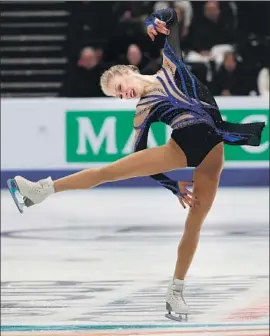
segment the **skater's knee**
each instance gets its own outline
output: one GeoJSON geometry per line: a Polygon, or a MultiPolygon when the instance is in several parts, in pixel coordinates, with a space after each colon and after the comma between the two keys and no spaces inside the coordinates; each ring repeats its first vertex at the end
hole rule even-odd
{"type": "Polygon", "coordinates": [[[200,199],[198,199],[196,204],[191,208],[190,208],[188,216],[186,221],[185,228],[185,234],[190,235],[195,235],[200,233],[203,223],[211,207],[211,203],[205,203],[204,201],[200,201],[200,199]]]}

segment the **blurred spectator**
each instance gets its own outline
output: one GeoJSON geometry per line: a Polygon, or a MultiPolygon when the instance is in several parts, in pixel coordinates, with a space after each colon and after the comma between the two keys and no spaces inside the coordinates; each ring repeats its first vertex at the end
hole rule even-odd
{"type": "Polygon", "coordinates": [[[125,57],[123,58],[122,63],[126,64],[130,64],[138,67],[140,71],[149,63],[149,59],[143,54],[141,49],[137,45],[133,44],[131,44],[128,48],[127,52],[125,57]]]}
{"type": "Polygon", "coordinates": [[[96,46],[110,38],[114,33],[116,19],[113,15],[112,8],[114,2],[108,1],[67,1],[67,5],[70,12],[67,37],[67,48],[70,61],[76,62],[79,53],[81,49],[89,45],[96,46]]]}
{"type": "Polygon", "coordinates": [[[71,67],[70,71],[68,71],[68,76],[65,81],[62,88],[62,92],[61,96],[70,97],[100,97],[104,96],[100,87],[99,83],[101,74],[104,70],[104,68],[100,62],[98,56],[96,52],[93,48],[89,47],[85,47],[82,51],[79,59],[75,67],[71,67]]]}
{"type": "Polygon", "coordinates": [[[152,10],[153,9],[152,5],[154,4],[150,1],[132,1],[128,2],[126,1],[122,1],[120,2],[116,2],[114,9],[119,21],[128,23],[133,22],[138,22],[143,24],[146,18],[152,10]]]}
{"type": "Polygon", "coordinates": [[[122,2],[116,2],[114,6],[114,14],[117,19],[116,25],[117,30],[114,47],[119,54],[123,53],[130,44],[136,44],[140,46],[145,48],[149,47],[149,40],[145,33],[144,22],[148,15],[152,12],[153,6],[153,2],[141,1],[132,1],[128,2],[124,1],[122,2]]]}
{"type": "Polygon", "coordinates": [[[96,53],[96,54],[98,61],[100,64],[100,65],[103,69],[107,69],[111,66],[115,64],[114,62],[109,62],[109,61],[105,59],[105,54],[106,54],[103,49],[104,48],[98,47],[96,49],[95,47],[96,53]]]}
{"type": "Polygon", "coordinates": [[[160,10],[165,9],[170,7],[170,5],[169,1],[156,1],[154,5],[153,10],[155,12],[160,10]]]}
{"type": "Polygon", "coordinates": [[[262,68],[259,73],[257,81],[258,87],[258,89],[259,95],[264,96],[270,97],[269,96],[269,83],[270,77],[269,79],[270,70],[270,66],[267,68],[262,68]]]}
{"type": "Polygon", "coordinates": [[[192,4],[189,2],[191,1],[178,1],[174,2],[174,8],[177,14],[178,20],[179,21],[183,21],[183,27],[181,32],[181,36],[184,37],[185,37],[188,35],[190,26],[192,21],[193,15],[193,11],[192,4]]]}
{"type": "Polygon", "coordinates": [[[220,3],[217,1],[209,1],[205,3],[204,8],[203,16],[201,20],[195,20],[192,28],[191,37],[191,44],[192,50],[195,50],[203,56],[209,56],[211,48],[214,46],[224,44],[231,44],[235,42],[235,36],[236,34],[235,27],[230,21],[226,22],[225,18],[223,18],[221,14],[220,3]]]}
{"type": "Polygon", "coordinates": [[[104,95],[99,87],[99,77],[104,70],[117,63],[132,64],[137,66],[143,74],[153,75],[162,67],[162,56],[160,52],[164,44],[165,36],[160,34],[156,38],[153,44],[145,32],[144,21],[151,12],[166,8],[174,8],[178,16],[180,43],[185,61],[195,75],[204,83],[213,89],[213,94],[224,95],[245,95],[257,90],[262,95],[269,95],[269,69],[267,65],[270,36],[268,14],[270,5],[259,2],[213,1],[193,1],[181,0],[174,1],[78,1],[66,1],[66,8],[69,13],[67,37],[63,55],[68,58],[70,68],[62,89],[62,96],[77,97],[99,97],[104,95]],[[263,18],[259,25],[257,18],[263,18]],[[233,53],[237,52],[237,59],[233,53]]]}
{"type": "Polygon", "coordinates": [[[214,77],[212,90],[214,94],[219,96],[244,95],[248,95],[249,93],[248,89],[243,80],[244,74],[243,70],[237,61],[235,56],[233,52],[227,52],[225,55],[223,64],[221,66],[214,77]]]}

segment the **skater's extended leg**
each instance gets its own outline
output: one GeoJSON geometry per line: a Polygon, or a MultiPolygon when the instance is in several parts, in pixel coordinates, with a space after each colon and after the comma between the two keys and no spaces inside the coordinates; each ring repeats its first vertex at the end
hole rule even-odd
{"type": "Polygon", "coordinates": [[[69,190],[80,189],[88,189],[103,183],[113,181],[117,181],[139,176],[146,176],[185,167],[186,165],[186,159],[185,155],[172,139],[166,145],[159,147],[147,149],[134,153],[109,165],[103,167],[86,169],[82,171],[57,180],[53,182],[50,178],[36,182],[29,181],[19,176],[15,177],[12,181],[15,185],[11,188],[13,196],[18,188],[20,194],[27,198],[24,203],[28,206],[39,203],[53,193],[69,190]]]}
{"type": "Polygon", "coordinates": [[[194,196],[198,198],[195,204],[190,210],[185,225],[184,233],[178,248],[178,255],[173,282],[170,283],[167,294],[167,309],[178,314],[188,314],[188,308],[183,298],[184,280],[192,261],[199,242],[200,232],[203,222],[212,206],[216,194],[223,165],[223,144],[220,143],[209,153],[200,166],[195,169],[194,176],[194,196]]]}
{"type": "Polygon", "coordinates": [[[109,165],[99,168],[90,168],[69,176],[59,179],[54,182],[55,191],[57,192],[74,189],[88,189],[106,182],[117,181],[140,176],[147,176],[176,169],[181,168],[186,166],[186,159],[182,151],[171,142],[163,146],[143,150],[129,155],[109,165]]]}

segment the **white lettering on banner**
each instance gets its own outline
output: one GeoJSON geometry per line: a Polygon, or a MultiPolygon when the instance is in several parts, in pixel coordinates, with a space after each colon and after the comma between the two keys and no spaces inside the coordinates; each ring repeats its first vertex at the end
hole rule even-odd
{"type": "Polygon", "coordinates": [[[170,126],[166,125],[166,142],[168,142],[170,140],[172,132],[172,128],[170,126]]]}
{"type": "MultiPolygon", "coordinates": [[[[243,150],[244,150],[249,153],[261,153],[267,150],[269,146],[269,141],[264,142],[266,143],[261,143],[261,145],[256,147],[246,146],[242,146],[243,150]]],[[[267,125],[268,119],[266,115],[265,115],[249,115],[242,120],[242,123],[262,122],[265,122],[267,125]]]]}
{"type": "Polygon", "coordinates": [[[148,147],[152,148],[153,147],[157,147],[158,145],[156,141],[153,133],[151,129],[150,128],[148,135],[148,147]]]}
{"type": "MultiPolygon", "coordinates": [[[[125,143],[130,136],[131,130],[120,139],[122,143],[118,144],[116,135],[120,135],[113,130],[117,128],[118,116],[116,112],[129,111],[133,114],[136,107],[137,100],[123,100],[112,98],[96,99],[50,98],[46,99],[34,98],[25,98],[21,99],[3,98],[1,102],[1,170],[40,169],[77,169],[94,166],[100,166],[105,162],[67,162],[67,143],[72,145],[72,149],[78,155],[87,156],[90,148],[99,153],[94,155],[102,154],[102,160],[104,156],[103,150],[118,155],[123,151],[128,152],[131,147],[131,143],[125,143]],[[75,139],[73,133],[66,135],[67,128],[66,119],[68,111],[72,112],[88,111],[86,112],[97,111],[106,113],[106,117],[101,117],[100,124],[96,125],[97,119],[91,119],[92,124],[82,119],[71,124],[73,128],[80,126],[80,139],[78,134],[75,139]],[[22,151],[18,151],[18,138],[23,138],[26,143],[32,143],[30,147],[25,147],[22,151]],[[46,128],[47,132],[40,133],[40,127],[46,128]],[[108,116],[117,119],[105,120],[108,116]],[[112,115],[108,115],[108,111],[114,111],[112,115]]],[[[269,119],[268,115],[269,103],[268,97],[216,97],[224,120],[234,119],[239,122],[243,122],[244,117],[253,113],[254,121],[258,121],[257,113],[266,116],[269,127],[269,119]],[[240,113],[240,117],[234,115],[236,110],[248,110],[240,113]]],[[[236,161],[236,157],[225,162],[225,167],[269,167],[269,161],[265,156],[268,152],[270,141],[265,129],[261,146],[240,148],[243,154],[243,160],[236,161]],[[259,156],[264,157],[259,160],[259,156]]],[[[159,137],[155,132],[155,137],[160,144],[163,134],[159,137]]],[[[171,131],[168,127],[167,141],[170,137],[171,131]]],[[[87,116],[80,113],[75,118],[87,116]]],[[[233,147],[227,147],[228,152],[233,147]]]]}
{"type": "Polygon", "coordinates": [[[133,129],[128,140],[125,145],[122,151],[123,156],[124,155],[127,155],[131,153],[133,151],[134,147],[134,142],[136,130],[134,129],[133,129]]]}
{"type": "Polygon", "coordinates": [[[91,121],[88,117],[78,117],[77,119],[78,123],[79,143],[78,142],[77,154],[82,155],[87,154],[87,148],[86,144],[89,143],[94,153],[97,154],[100,150],[101,146],[105,139],[107,139],[106,144],[106,152],[109,154],[117,154],[116,137],[116,117],[108,117],[104,122],[100,130],[99,134],[96,135],[91,121]]]}
{"type": "Polygon", "coordinates": [[[227,119],[227,116],[221,115],[223,121],[227,121],[228,117],[227,119]]]}

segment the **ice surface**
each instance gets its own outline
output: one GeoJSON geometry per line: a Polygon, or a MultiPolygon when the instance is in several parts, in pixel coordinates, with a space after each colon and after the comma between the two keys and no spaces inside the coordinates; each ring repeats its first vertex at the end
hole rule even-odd
{"type": "MultiPolygon", "coordinates": [[[[188,335],[199,335],[202,331],[194,329],[197,324],[203,324],[203,332],[207,332],[208,328],[220,328],[217,335],[268,335],[269,309],[269,195],[267,189],[220,189],[213,207],[203,227],[200,246],[188,276],[186,298],[192,309],[188,324],[177,325],[164,317],[166,287],[173,274],[177,246],[182,232],[187,211],[182,209],[175,198],[162,189],[100,189],[92,191],[65,193],[53,196],[41,205],[29,209],[21,216],[6,191],[1,193],[2,253],[1,277],[2,283],[2,326],[26,325],[50,327],[64,325],[88,326],[88,328],[103,328],[114,325],[134,325],[134,331],[125,331],[124,335],[150,335],[173,335],[176,327],[175,336],[188,331],[188,335]],[[140,331],[141,325],[149,326],[148,331],[140,331]],[[231,326],[232,331],[225,331],[224,326],[231,326]],[[158,333],[154,331],[159,326],[158,333]]],[[[84,331],[83,335],[97,335],[97,331],[84,331]]],[[[103,330],[103,336],[112,334],[103,330]]],[[[58,335],[66,335],[65,330],[58,335]]],[[[116,335],[122,335],[119,330],[116,335]]]]}

